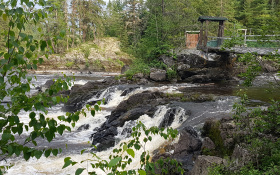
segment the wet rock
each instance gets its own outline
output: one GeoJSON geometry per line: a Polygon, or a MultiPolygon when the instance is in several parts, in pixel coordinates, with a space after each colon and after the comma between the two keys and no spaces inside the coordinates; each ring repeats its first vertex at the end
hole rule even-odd
{"type": "Polygon", "coordinates": [[[128,99],[126,100],[121,102],[113,112],[112,110],[112,116],[117,115],[115,116],[119,116],[124,113],[133,108],[138,107],[136,106],[141,106],[144,104],[151,104],[151,100],[152,101],[154,102],[153,106],[155,106],[163,96],[163,93],[157,92],[144,91],[144,92],[137,94],[136,94],[132,96],[128,99]]]}
{"type": "Polygon", "coordinates": [[[128,70],[129,70],[130,67],[128,65],[124,65],[121,69],[121,74],[123,74],[128,70]]]}
{"type": "Polygon", "coordinates": [[[122,92],[121,96],[125,96],[135,90],[139,88],[140,87],[130,87],[126,89],[122,92]]]}
{"type": "Polygon", "coordinates": [[[132,132],[132,128],[124,128],[121,134],[122,135],[126,137],[124,138],[126,138],[130,137],[132,132]]]}
{"type": "Polygon", "coordinates": [[[84,130],[88,130],[90,126],[89,124],[85,124],[81,126],[76,130],[80,131],[84,130]]]}
{"type": "Polygon", "coordinates": [[[181,61],[184,64],[190,65],[191,68],[202,68],[204,67],[205,59],[200,56],[195,54],[191,54],[187,55],[188,54],[183,54],[178,56],[177,55],[178,65],[181,61]]]}
{"type": "Polygon", "coordinates": [[[184,63],[180,64],[179,64],[177,68],[177,71],[181,72],[182,71],[188,71],[189,68],[190,70],[191,66],[187,64],[182,64],[184,63]]]}
{"type": "Polygon", "coordinates": [[[173,57],[165,55],[161,55],[159,58],[159,61],[163,62],[165,64],[169,67],[171,67],[175,66],[176,62],[173,58],[173,57]]]}
{"type": "Polygon", "coordinates": [[[152,68],[150,74],[150,79],[156,81],[166,81],[167,79],[166,75],[166,71],[164,70],[152,68]]]}
{"type": "Polygon", "coordinates": [[[139,79],[144,78],[144,74],[142,73],[138,73],[134,75],[133,76],[134,79],[139,79]]]}
{"type": "Polygon", "coordinates": [[[106,149],[111,146],[114,146],[115,141],[115,137],[118,133],[116,128],[119,127],[123,127],[125,123],[125,122],[137,120],[139,117],[145,114],[149,115],[151,118],[157,110],[156,105],[158,104],[157,101],[162,97],[162,93],[145,91],[145,92],[138,94],[136,94],[132,96],[118,105],[115,110],[114,109],[109,117],[108,115],[107,121],[91,136],[93,140],[92,144],[94,145],[98,144],[98,150],[106,149]]]}
{"type": "Polygon", "coordinates": [[[207,76],[209,75],[194,75],[190,77],[191,78],[186,79],[186,81],[196,83],[205,83],[210,82],[211,79],[207,76]]]}
{"type": "Polygon", "coordinates": [[[183,169],[187,172],[189,172],[192,168],[194,164],[193,163],[193,159],[198,155],[199,155],[202,143],[198,136],[197,132],[191,127],[190,126],[186,126],[179,131],[180,137],[178,143],[165,145],[154,151],[154,155],[152,161],[156,161],[161,158],[166,158],[168,157],[176,160],[182,163],[183,167],[183,169]]]}
{"type": "Polygon", "coordinates": [[[146,85],[151,83],[145,78],[141,78],[138,82],[137,80],[137,84],[140,85],[146,85]]]}
{"type": "Polygon", "coordinates": [[[161,129],[161,127],[165,128],[170,126],[173,122],[175,118],[176,110],[176,108],[172,108],[171,110],[170,108],[164,116],[163,120],[160,124],[159,126],[161,129]]]}
{"type": "Polygon", "coordinates": [[[214,150],[216,146],[215,145],[213,141],[208,137],[205,137],[202,143],[202,150],[206,150],[209,151],[214,150]]]}
{"type": "MultiPolygon", "coordinates": [[[[102,144],[106,144],[105,148],[108,148],[109,142],[112,146],[113,141],[112,140],[118,133],[112,128],[123,127],[126,122],[135,121],[141,116],[145,114],[152,118],[157,110],[158,105],[166,104],[168,101],[168,99],[164,99],[164,94],[160,92],[156,92],[144,91],[144,92],[130,96],[127,100],[121,102],[111,113],[108,117],[106,122],[97,130],[97,132],[92,135],[93,144],[98,144],[101,150],[102,144]]],[[[181,119],[178,120],[184,121],[183,117],[184,118],[190,111],[184,112],[172,107],[166,117],[166,123],[161,125],[164,127],[171,125],[174,119],[175,115],[180,112],[182,113],[181,119]]],[[[132,89],[127,88],[126,94],[132,89]]]]}
{"type": "Polygon", "coordinates": [[[48,89],[54,84],[54,81],[52,80],[47,80],[45,84],[42,86],[48,89]]]}
{"type": "MultiPolygon", "coordinates": [[[[88,82],[84,85],[74,85],[71,90],[70,92],[68,101],[64,105],[63,110],[66,112],[75,112],[81,109],[89,99],[95,96],[98,98],[100,98],[99,97],[105,89],[111,86],[118,84],[124,84],[127,82],[120,82],[113,77],[107,77],[109,78],[105,78],[102,82],[98,81],[90,81],[88,82]]],[[[109,99],[110,101],[110,96],[106,96],[108,97],[105,100],[105,104],[109,99]]],[[[111,90],[114,90],[114,88],[111,88],[111,90]]]]}
{"type": "Polygon", "coordinates": [[[252,156],[250,152],[246,149],[241,147],[242,146],[236,145],[235,147],[232,155],[231,158],[234,162],[233,162],[235,166],[233,166],[237,169],[240,169],[241,168],[247,164],[251,161],[252,161],[252,156]]]}
{"type": "Polygon", "coordinates": [[[260,64],[262,68],[265,72],[277,72],[279,69],[280,68],[279,65],[274,62],[270,60],[264,60],[260,58],[260,64]]]}
{"type": "Polygon", "coordinates": [[[226,160],[222,159],[223,158],[213,156],[209,156],[201,155],[202,156],[198,156],[195,162],[195,164],[191,172],[191,175],[208,175],[210,167],[216,165],[226,164],[226,160]]]}
{"type": "Polygon", "coordinates": [[[114,146],[115,144],[115,137],[118,133],[117,128],[113,126],[110,127],[104,130],[97,132],[91,136],[92,140],[93,140],[92,143],[93,145],[97,145],[97,149],[98,151],[102,151],[114,146]]]}

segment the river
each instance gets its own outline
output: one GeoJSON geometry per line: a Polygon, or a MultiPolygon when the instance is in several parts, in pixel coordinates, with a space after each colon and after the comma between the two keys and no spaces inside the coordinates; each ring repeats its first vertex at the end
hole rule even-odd
{"type": "MultiPolygon", "coordinates": [[[[205,118],[220,118],[224,116],[232,115],[233,104],[240,99],[235,95],[239,92],[239,86],[240,82],[225,82],[217,84],[190,84],[186,83],[164,84],[155,84],[147,86],[138,86],[135,88],[135,85],[115,86],[110,87],[105,90],[98,96],[93,96],[89,101],[107,99],[107,104],[101,106],[102,110],[96,113],[96,117],[91,117],[88,111],[88,117],[82,117],[78,122],[71,132],[67,132],[62,136],[57,136],[53,142],[49,143],[45,141],[37,140],[41,148],[51,147],[56,148],[62,148],[63,152],[57,156],[51,156],[46,159],[43,155],[38,161],[35,157],[25,162],[21,157],[14,157],[9,159],[5,162],[1,162],[1,165],[15,165],[6,171],[8,175],[24,175],[31,174],[35,175],[56,174],[74,174],[77,168],[85,168],[89,171],[93,170],[89,166],[90,161],[85,161],[84,163],[62,169],[65,157],[69,157],[78,162],[91,158],[90,150],[93,148],[89,145],[92,141],[90,137],[107,119],[106,118],[122,101],[126,100],[133,95],[146,91],[157,91],[172,94],[190,92],[201,94],[212,94],[216,97],[213,101],[197,102],[191,102],[173,101],[168,104],[162,105],[158,105],[157,109],[152,118],[147,115],[143,115],[137,120],[142,122],[148,127],[159,126],[168,110],[175,109],[175,118],[171,125],[174,128],[180,128],[181,125],[191,125],[199,131],[205,118]],[[125,90],[133,86],[133,90],[125,95],[122,95],[125,90]],[[85,153],[81,156],[80,151],[86,149],[85,153]],[[79,127],[88,125],[85,129],[79,127]],[[186,112],[191,110],[191,113],[186,112]]],[[[248,94],[250,98],[249,106],[267,106],[270,98],[274,97],[279,100],[280,89],[274,89],[269,86],[269,82],[273,82],[273,78],[267,74],[263,74],[257,78],[253,87],[248,89],[248,94]],[[271,93],[266,93],[265,89],[269,89],[271,93]]],[[[83,74],[79,73],[75,73],[75,79],[73,83],[82,85],[90,81],[101,81],[106,77],[117,75],[118,74],[101,73],[83,74]]],[[[40,72],[38,73],[29,75],[38,77],[31,82],[35,85],[31,91],[36,92],[35,87],[43,85],[48,79],[55,79],[63,75],[57,72],[46,73],[40,72]]],[[[122,142],[130,140],[125,131],[135,125],[137,121],[130,121],[125,123],[123,127],[117,127],[118,133],[116,137],[117,146],[122,142]]],[[[49,109],[48,117],[56,119],[57,116],[66,114],[61,109],[64,104],[59,104],[49,109]]],[[[147,146],[148,150],[151,152],[156,149],[166,141],[159,136],[155,136],[152,143],[147,146]]],[[[108,159],[108,155],[112,153],[113,147],[96,154],[103,159],[108,159]]],[[[135,159],[128,169],[135,169],[139,168],[139,161],[140,153],[137,153],[135,159]]],[[[20,117],[23,122],[28,123],[28,114],[24,112],[20,112],[20,117]]],[[[97,170],[97,174],[107,174],[99,170],[97,170]]],[[[74,73],[67,73],[68,76],[72,76],[74,73]]],[[[20,137],[24,138],[24,134],[20,137]]]]}

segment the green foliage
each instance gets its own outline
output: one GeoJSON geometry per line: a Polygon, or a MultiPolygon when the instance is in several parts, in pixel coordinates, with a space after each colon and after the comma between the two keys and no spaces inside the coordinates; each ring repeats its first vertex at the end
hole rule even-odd
{"type": "Polygon", "coordinates": [[[171,68],[168,68],[167,71],[166,70],[168,80],[177,79],[177,71],[171,68]]]}
{"type": "Polygon", "coordinates": [[[82,51],[84,54],[85,59],[87,60],[90,55],[90,47],[86,47],[82,49],[82,51]]]}
{"type": "Polygon", "coordinates": [[[280,127],[279,129],[280,121],[280,117],[279,119],[280,113],[280,102],[278,101],[273,101],[272,105],[268,107],[267,111],[255,110],[252,114],[258,120],[255,120],[255,128],[256,132],[259,132],[267,134],[271,134],[278,137],[280,136],[280,127]]]}
{"type": "Polygon", "coordinates": [[[245,78],[244,83],[242,83],[246,86],[251,86],[252,84],[252,82],[259,73],[261,70],[260,62],[260,58],[254,53],[249,53],[249,52],[242,55],[238,58],[238,61],[242,62],[247,68],[246,67],[246,72],[240,74],[240,77],[245,78]]]}
{"type": "MultiPolygon", "coordinates": [[[[43,0],[39,0],[39,4],[33,1],[25,0],[19,2],[27,8],[25,9],[17,6],[17,0],[0,2],[0,13],[3,20],[8,22],[8,27],[1,34],[1,38],[5,38],[6,46],[5,51],[0,53],[1,60],[0,65],[0,126],[1,138],[0,142],[1,146],[1,160],[14,156],[22,156],[26,161],[31,157],[35,157],[38,159],[43,155],[48,158],[51,154],[55,156],[63,150],[54,148],[37,149],[37,139],[41,138],[46,141],[51,142],[55,137],[57,133],[61,135],[66,131],[71,131],[71,126],[75,126],[75,123],[79,120],[80,114],[86,115],[84,110],[73,113],[68,113],[64,116],[58,116],[58,121],[52,118],[46,118],[47,109],[53,105],[67,102],[68,97],[57,94],[68,89],[71,84],[71,79],[65,76],[63,81],[62,78],[53,81],[54,83],[50,88],[39,94],[28,95],[32,86],[31,82],[32,78],[27,75],[28,71],[37,69],[37,65],[43,63],[42,55],[40,55],[34,50],[39,50],[48,52],[52,51],[50,40],[37,40],[31,35],[25,32],[27,24],[37,25],[41,19],[45,19],[49,15],[44,11],[44,7],[34,10],[35,5],[43,6],[47,3],[43,0]],[[25,111],[29,113],[29,121],[25,122],[18,116],[21,111],[25,111]],[[3,102],[6,98],[11,100],[6,106],[3,102]],[[19,135],[22,139],[18,139],[19,135]]],[[[0,175],[2,173],[4,166],[0,170],[0,175]]],[[[100,110],[97,107],[93,110],[100,110]]],[[[43,55],[48,58],[47,54],[43,55]]]]}
{"type": "Polygon", "coordinates": [[[209,150],[203,150],[203,153],[207,155],[217,155],[223,157],[230,155],[232,152],[232,150],[227,148],[224,146],[224,142],[221,136],[220,123],[219,121],[215,121],[211,122],[206,122],[203,127],[202,131],[202,135],[208,137],[214,142],[215,146],[215,151],[214,149],[211,153],[209,150]]]}
{"type": "Polygon", "coordinates": [[[144,75],[148,75],[150,72],[150,67],[148,63],[141,59],[135,59],[130,67],[130,69],[129,70],[125,72],[125,74],[127,78],[127,79],[131,79],[132,80],[133,75],[137,74],[138,73],[143,73],[144,75]]]}
{"type": "MultiPolygon", "coordinates": [[[[176,173],[183,174],[184,170],[181,168],[181,164],[174,160],[169,158],[164,160],[160,159],[155,162],[150,162],[151,157],[149,153],[146,149],[147,143],[152,142],[153,135],[159,135],[165,139],[173,139],[178,135],[178,131],[171,128],[166,128],[168,129],[154,127],[147,129],[143,123],[138,122],[136,126],[132,128],[132,139],[127,142],[121,143],[119,147],[114,149],[112,154],[109,156],[109,160],[103,160],[94,153],[91,153],[93,159],[87,159],[92,168],[97,169],[101,169],[104,173],[121,175],[122,174],[138,174],[142,175],[149,174],[154,174],[159,171],[163,174],[170,174],[176,173]],[[125,170],[126,167],[132,163],[132,160],[135,159],[136,151],[141,151],[141,155],[139,161],[141,165],[139,169],[125,170]],[[142,134],[145,137],[141,137],[142,134]]],[[[79,162],[72,161],[70,157],[64,158],[64,164],[63,168],[68,166],[77,164],[79,162]]],[[[87,172],[90,174],[97,174],[94,170],[93,172],[87,172]]],[[[84,160],[79,163],[85,162],[84,160]]],[[[81,169],[86,169],[85,167],[81,169]]]]}
{"type": "Polygon", "coordinates": [[[70,61],[66,63],[65,66],[69,68],[72,68],[75,63],[70,61]]]}

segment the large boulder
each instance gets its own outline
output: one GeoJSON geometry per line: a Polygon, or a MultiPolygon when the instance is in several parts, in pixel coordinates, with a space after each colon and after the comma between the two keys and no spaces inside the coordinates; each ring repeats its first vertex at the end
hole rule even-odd
{"type": "MultiPolygon", "coordinates": [[[[85,104],[88,100],[94,96],[98,97],[105,89],[111,86],[119,84],[126,84],[126,82],[124,81],[117,80],[113,77],[109,77],[101,81],[90,81],[88,82],[84,85],[74,85],[71,89],[67,103],[64,104],[63,110],[67,112],[75,112],[81,109],[85,104]]],[[[108,98],[104,100],[106,101],[105,102],[109,100],[108,98]]],[[[90,104],[93,104],[93,102],[90,102],[90,104]]]]}
{"type": "Polygon", "coordinates": [[[127,100],[123,101],[112,111],[111,115],[107,116],[107,121],[99,128],[98,128],[96,133],[92,134],[91,138],[93,139],[92,145],[98,145],[97,148],[98,151],[104,150],[115,145],[115,137],[118,133],[117,131],[117,127],[124,127],[125,122],[137,120],[141,116],[145,114],[153,118],[155,112],[156,112],[157,108],[156,106],[162,103],[165,103],[162,98],[164,93],[156,92],[144,91],[144,92],[130,96],[127,100]]]}
{"type": "Polygon", "coordinates": [[[214,156],[210,156],[200,155],[202,156],[198,156],[195,162],[195,164],[191,172],[191,175],[208,175],[209,173],[209,168],[210,168],[217,165],[226,164],[226,160],[223,159],[219,157],[214,156]]]}
{"type": "Polygon", "coordinates": [[[153,157],[152,161],[156,161],[160,159],[161,158],[170,158],[175,159],[183,165],[183,169],[188,173],[192,169],[194,165],[193,160],[196,156],[200,154],[200,151],[202,143],[198,136],[197,132],[191,127],[187,126],[185,127],[179,131],[179,139],[178,143],[173,144],[169,144],[161,146],[161,147],[153,152],[153,157]]]}
{"type": "Polygon", "coordinates": [[[236,145],[234,149],[232,156],[231,154],[231,159],[233,162],[233,166],[234,164],[233,168],[235,168],[237,170],[241,168],[246,165],[252,161],[252,157],[253,157],[251,152],[246,149],[241,147],[242,146],[236,145]]]}
{"type": "Polygon", "coordinates": [[[176,62],[176,60],[174,60],[174,58],[170,56],[165,55],[161,55],[159,58],[159,61],[163,62],[163,63],[169,67],[171,67],[175,66],[176,62]]]}
{"type": "Polygon", "coordinates": [[[166,71],[166,70],[152,68],[150,71],[150,79],[156,81],[165,81],[167,80],[166,71]]]}

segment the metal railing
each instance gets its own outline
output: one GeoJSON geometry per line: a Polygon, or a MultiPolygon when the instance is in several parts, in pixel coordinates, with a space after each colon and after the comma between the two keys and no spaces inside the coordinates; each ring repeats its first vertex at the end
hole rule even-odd
{"type": "Polygon", "coordinates": [[[280,35],[238,35],[240,36],[231,37],[227,36],[223,37],[218,37],[208,36],[207,45],[207,47],[220,47],[227,39],[228,41],[234,39],[237,47],[247,47],[274,48],[280,47],[280,35]]]}

